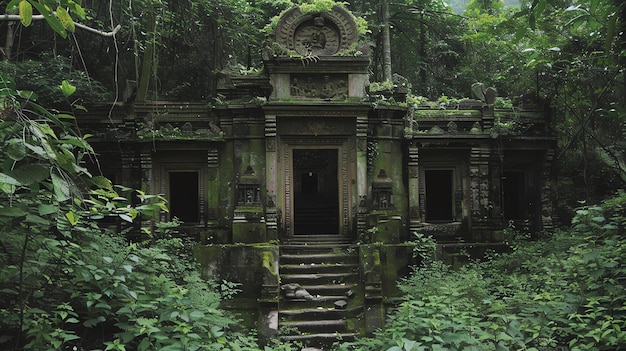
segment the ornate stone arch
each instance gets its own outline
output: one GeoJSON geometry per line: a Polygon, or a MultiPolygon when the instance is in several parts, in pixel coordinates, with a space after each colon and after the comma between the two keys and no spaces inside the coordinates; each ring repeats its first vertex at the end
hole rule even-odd
{"type": "Polygon", "coordinates": [[[275,41],[290,50],[293,50],[304,56],[312,55],[323,56],[329,56],[348,49],[354,43],[358,41],[358,33],[356,23],[352,15],[341,6],[334,6],[331,12],[312,13],[304,14],[299,7],[295,7],[289,10],[282,16],[277,25],[275,33],[275,41]]]}

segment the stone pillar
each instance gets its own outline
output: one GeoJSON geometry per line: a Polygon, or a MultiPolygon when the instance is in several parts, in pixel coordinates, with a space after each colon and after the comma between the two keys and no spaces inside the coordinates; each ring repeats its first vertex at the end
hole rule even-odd
{"type": "Polygon", "coordinates": [[[502,203],[503,197],[502,180],[503,174],[502,170],[503,160],[503,155],[498,155],[493,152],[489,161],[489,170],[490,196],[488,214],[489,218],[497,222],[500,227],[504,217],[503,201],[502,203]]]}
{"type": "MultiPolygon", "coordinates": [[[[139,172],[141,177],[140,182],[141,183],[139,189],[143,191],[148,194],[157,193],[153,190],[152,179],[153,177],[152,172],[153,168],[152,159],[152,151],[144,149],[140,153],[140,159],[138,172],[139,172]]],[[[140,222],[142,227],[151,227],[153,223],[150,220],[140,222]]],[[[159,211],[159,215],[155,215],[152,219],[161,218],[167,214],[163,211],[159,211]]],[[[130,202],[138,201],[133,197],[130,202]]]]}
{"type": "Polygon", "coordinates": [[[279,234],[278,230],[279,224],[279,213],[280,199],[277,198],[278,194],[277,188],[278,168],[278,157],[277,123],[275,115],[266,114],[265,119],[265,138],[266,158],[265,162],[266,204],[266,235],[268,241],[274,240],[278,240],[279,234]]]}
{"type": "Polygon", "coordinates": [[[135,189],[139,189],[141,185],[137,182],[140,178],[138,173],[141,165],[140,158],[135,154],[135,150],[124,150],[121,152],[122,170],[122,185],[130,187],[135,189]]]}
{"type": "Polygon", "coordinates": [[[147,193],[152,193],[152,170],[153,166],[152,161],[152,154],[151,150],[143,150],[140,154],[141,184],[141,190],[147,193]]]}
{"type": "Polygon", "coordinates": [[[550,231],[554,230],[553,208],[551,180],[552,182],[551,171],[554,154],[554,149],[547,149],[545,155],[543,165],[541,184],[541,222],[542,230],[550,231]]]}
{"type": "Polygon", "coordinates": [[[408,187],[409,209],[409,228],[410,232],[417,231],[421,224],[422,220],[421,216],[420,201],[419,164],[419,148],[415,145],[410,145],[408,148],[408,187]]]}
{"type": "Polygon", "coordinates": [[[381,272],[381,261],[379,248],[371,245],[361,245],[359,250],[361,266],[361,276],[364,286],[364,320],[366,333],[370,335],[383,326],[385,313],[383,303],[383,292],[381,272]]]}
{"type": "Polygon", "coordinates": [[[259,317],[259,333],[262,340],[265,341],[276,335],[278,331],[279,289],[280,278],[279,277],[278,246],[273,249],[267,249],[261,252],[262,258],[262,265],[261,269],[262,275],[262,286],[260,296],[258,300],[260,310],[259,317]]]}
{"type": "Polygon", "coordinates": [[[488,225],[488,221],[489,195],[489,157],[490,151],[488,147],[476,146],[471,148],[470,159],[470,183],[472,234],[473,239],[477,240],[484,239],[479,237],[488,225]]]}
{"type": "MultiPolygon", "coordinates": [[[[209,149],[206,156],[207,174],[206,189],[219,189],[219,154],[216,149],[209,149]]],[[[209,224],[217,220],[219,204],[219,192],[215,191],[207,192],[206,201],[206,205],[203,206],[204,199],[200,199],[200,207],[206,211],[204,211],[206,223],[209,224]]]]}
{"type": "Polygon", "coordinates": [[[353,197],[353,203],[358,204],[356,221],[357,223],[357,237],[361,239],[365,238],[367,234],[366,230],[367,226],[367,187],[367,139],[368,119],[367,114],[363,116],[357,116],[356,121],[356,143],[357,147],[356,182],[356,198],[353,197]]]}
{"type": "Polygon", "coordinates": [[[204,211],[204,218],[202,211],[201,214],[201,218],[205,221],[207,228],[213,235],[217,243],[228,243],[228,237],[224,238],[224,235],[220,235],[216,232],[218,225],[218,213],[220,197],[218,189],[219,189],[220,180],[219,173],[219,154],[217,149],[213,148],[207,150],[206,161],[207,168],[206,189],[216,189],[212,191],[207,191],[206,195],[200,201],[201,210],[204,211]],[[204,207],[202,202],[206,200],[206,204],[204,207]]]}

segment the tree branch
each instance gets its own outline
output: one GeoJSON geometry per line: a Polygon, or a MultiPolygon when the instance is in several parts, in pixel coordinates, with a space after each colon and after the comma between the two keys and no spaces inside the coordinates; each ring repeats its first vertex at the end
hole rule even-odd
{"type": "MultiPolygon", "coordinates": [[[[121,30],[121,25],[118,24],[113,30],[114,31],[106,32],[102,31],[76,22],[74,22],[75,26],[82,29],[90,32],[96,34],[107,37],[111,37],[117,34],[121,30]]],[[[0,16],[0,21],[20,21],[20,15],[13,15],[5,14],[0,16]]],[[[40,20],[44,19],[44,15],[33,15],[32,18],[34,20],[40,20]]]]}

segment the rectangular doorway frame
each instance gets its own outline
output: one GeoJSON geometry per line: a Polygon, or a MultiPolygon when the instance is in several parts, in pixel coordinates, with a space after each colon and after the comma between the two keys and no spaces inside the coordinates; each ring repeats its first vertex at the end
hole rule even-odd
{"type": "Polygon", "coordinates": [[[354,167],[355,162],[351,159],[349,151],[349,139],[344,137],[340,138],[335,138],[331,137],[323,138],[318,137],[314,139],[298,138],[286,138],[282,140],[280,163],[280,172],[282,179],[283,194],[283,207],[282,211],[283,225],[283,232],[287,239],[298,237],[294,232],[294,184],[293,153],[293,149],[333,149],[337,150],[337,163],[339,221],[338,238],[347,238],[351,237],[352,218],[351,193],[351,179],[354,179],[354,167]]]}

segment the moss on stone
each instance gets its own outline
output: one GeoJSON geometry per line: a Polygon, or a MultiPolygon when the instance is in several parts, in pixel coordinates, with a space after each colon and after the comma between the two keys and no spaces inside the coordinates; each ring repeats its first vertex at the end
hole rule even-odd
{"type": "Polygon", "coordinates": [[[424,119],[437,119],[456,118],[460,119],[465,118],[474,119],[478,119],[482,118],[482,110],[442,110],[428,109],[422,110],[418,109],[413,111],[415,120],[424,119]]]}

